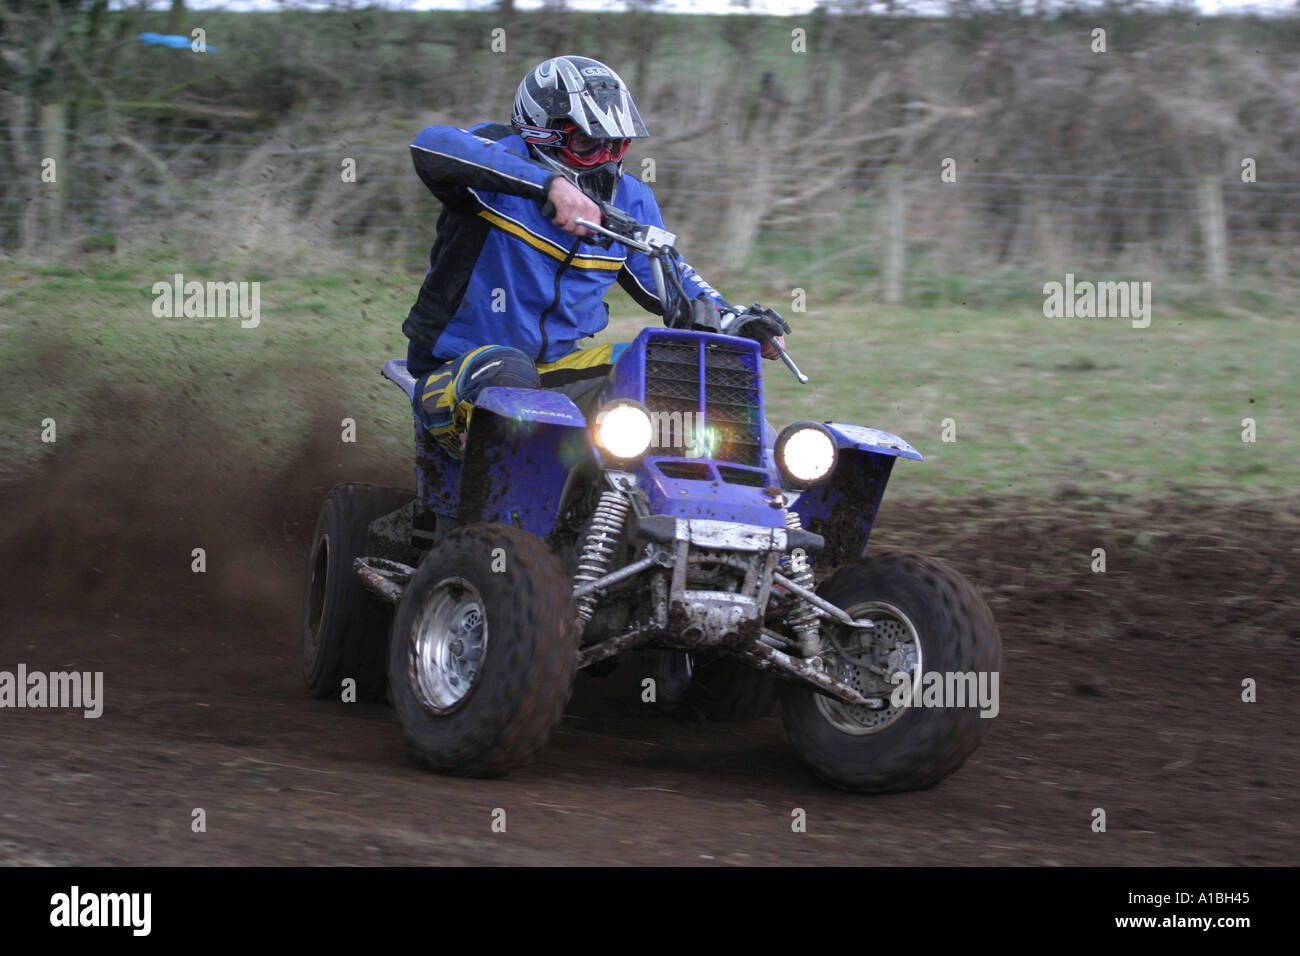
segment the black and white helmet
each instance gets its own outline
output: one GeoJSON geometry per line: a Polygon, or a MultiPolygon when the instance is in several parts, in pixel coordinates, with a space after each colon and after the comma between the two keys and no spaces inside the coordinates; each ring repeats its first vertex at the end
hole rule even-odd
{"type": "Polygon", "coordinates": [[[517,88],[511,120],[513,127],[530,146],[534,155],[597,198],[610,200],[621,173],[621,162],[631,139],[649,136],[625,82],[610,68],[597,60],[579,56],[558,56],[543,62],[526,75],[517,88]]]}
{"type": "Polygon", "coordinates": [[[565,121],[571,121],[589,137],[619,139],[644,138],[649,136],[625,83],[612,69],[597,60],[580,56],[559,56],[544,61],[526,75],[517,89],[511,122],[516,128],[527,127],[550,129],[565,121]]]}

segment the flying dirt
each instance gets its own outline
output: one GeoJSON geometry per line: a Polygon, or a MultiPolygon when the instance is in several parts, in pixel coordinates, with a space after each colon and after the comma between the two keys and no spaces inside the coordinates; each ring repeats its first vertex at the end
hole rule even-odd
{"type": "Polygon", "coordinates": [[[740,724],[671,718],[641,701],[642,675],[633,661],[602,678],[581,675],[564,718],[541,757],[501,781],[429,775],[408,757],[387,705],[310,699],[300,675],[301,598],[316,509],[327,488],[345,478],[409,487],[405,471],[350,460],[328,414],[308,433],[322,437],[292,450],[225,445],[195,426],[180,438],[149,439],[149,423],[191,409],[179,398],[148,411],[107,408],[101,429],[8,476],[0,490],[6,520],[0,552],[0,669],[103,671],[103,715],[87,721],[79,710],[25,709],[0,712],[0,858],[11,863],[141,864],[754,863],[1284,864],[1295,857],[1297,636],[1297,518],[1285,508],[1191,500],[1097,504],[1067,490],[1050,501],[998,498],[886,501],[873,534],[873,549],[941,553],[985,594],[1003,636],[1001,707],[978,750],[956,777],[926,791],[875,797],[841,793],[810,776],[774,717],[740,724]],[[1109,553],[1107,573],[1092,573],[1088,555],[1099,545],[1109,553]],[[206,571],[192,571],[194,548],[205,549],[206,571]],[[1106,832],[1091,828],[1096,807],[1106,810],[1106,832]],[[1242,701],[1247,679],[1258,687],[1254,703],[1242,701]]]}

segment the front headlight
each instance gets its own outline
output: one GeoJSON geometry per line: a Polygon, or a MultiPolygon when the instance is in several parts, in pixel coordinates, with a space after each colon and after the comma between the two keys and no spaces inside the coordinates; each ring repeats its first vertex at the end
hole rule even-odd
{"type": "Polygon", "coordinates": [[[810,422],[799,422],[787,426],[777,438],[774,453],[777,464],[786,480],[795,488],[803,488],[826,476],[834,467],[837,456],[837,446],[834,436],[821,424],[810,422]]]}
{"type": "Polygon", "coordinates": [[[650,413],[639,403],[630,399],[617,399],[604,407],[597,414],[593,431],[594,441],[601,450],[613,458],[623,460],[635,459],[645,453],[650,446],[653,435],[650,413]]]}

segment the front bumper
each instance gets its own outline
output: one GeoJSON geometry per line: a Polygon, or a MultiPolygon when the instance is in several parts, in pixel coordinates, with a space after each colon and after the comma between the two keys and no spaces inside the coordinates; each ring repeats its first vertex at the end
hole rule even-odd
{"type": "Polygon", "coordinates": [[[658,620],[670,644],[686,648],[750,643],[760,636],[771,592],[773,577],[781,560],[797,550],[814,554],[821,550],[824,543],[820,536],[798,529],[764,527],[709,519],[688,519],[662,515],[650,515],[637,518],[634,535],[663,549],[663,563],[668,573],[657,575],[652,583],[658,620]],[[692,560],[727,564],[744,576],[736,590],[714,590],[688,586],[689,571],[692,560]]]}

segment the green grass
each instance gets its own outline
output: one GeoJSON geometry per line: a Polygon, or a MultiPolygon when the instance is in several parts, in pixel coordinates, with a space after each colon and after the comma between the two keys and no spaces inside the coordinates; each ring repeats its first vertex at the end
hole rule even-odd
{"type": "MultiPolygon", "coordinates": [[[[1151,327],[1136,331],[1123,319],[1047,319],[1033,306],[978,311],[958,306],[893,308],[839,304],[788,315],[796,329],[788,348],[813,381],[800,387],[779,363],[767,366],[768,416],[777,427],[801,418],[856,422],[896,432],[916,445],[928,460],[898,464],[891,495],[1046,494],[1068,484],[1093,497],[1167,495],[1178,486],[1210,489],[1232,498],[1291,496],[1300,470],[1300,383],[1296,325],[1280,319],[1217,316],[1163,310],[1157,298],[1151,327]],[[1257,442],[1242,443],[1242,421],[1256,419],[1257,442]],[[956,442],[941,441],[943,421],[955,421],[956,442]]],[[[288,453],[311,425],[333,431],[343,415],[357,420],[359,450],[376,460],[409,455],[410,414],[402,396],[378,376],[383,359],[406,352],[400,328],[421,276],[360,266],[292,275],[277,270],[176,263],[167,258],[90,256],[75,264],[36,268],[0,263],[0,464],[12,469],[51,450],[40,441],[41,419],[55,418],[60,443],[91,434],[190,433],[197,428],[272,456],[288,453]],[[261,326],[244,330],[237,319],[157,319],[151,313],[151,286],[179,271],[196,280],[261,280],[261,326]]],[[[650,319],[620,295],[612,298],[616,317],[601,341],[626,340],[650,319]]]]}

